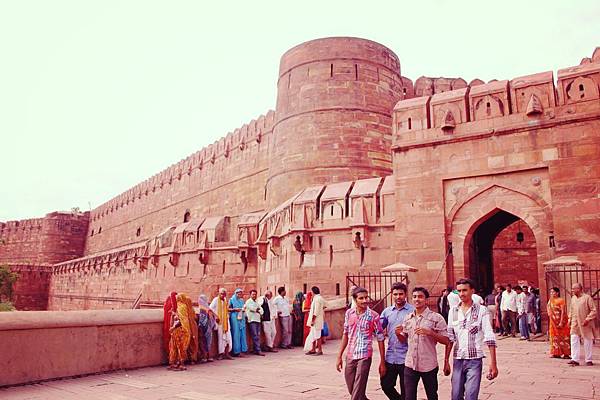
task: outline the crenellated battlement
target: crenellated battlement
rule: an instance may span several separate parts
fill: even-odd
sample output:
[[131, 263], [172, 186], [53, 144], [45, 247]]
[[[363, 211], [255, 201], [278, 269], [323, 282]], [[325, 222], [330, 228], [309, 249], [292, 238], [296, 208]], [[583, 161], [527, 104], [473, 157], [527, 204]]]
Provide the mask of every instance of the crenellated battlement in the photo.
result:
[[214, 166], [225, 159], [237, 157], [239, 153], [247, 151], [253, 142], [260, 143], [265, 135], [272, 131], [275, 120], [275, 114], [274, 110], [269, 110], [266, 114], [262, 115], [230, 133], [218, 140], [176, 163], [94, 209], [91, 213], [91, 221], [99, 221], [104, 217], [150, 194], [158, 191], [181, 180], [186, 174], [190, 175], [196, 170], [203, 170], [208, 174], [217, 174], [221, 171], [216, 170]]
[[571, 120], [588, 113], [600, 111], [599, 95], [600, 87], [600, 62], [590, 61], [578, 66], [558, 70], [556, 88], [554, 83], [553, 72], [549, 71], [515, 78], [511, 80], [493, 81], [486, 84], [470, 84], [463, 88], [401, 101], [395, 105], [393, 115], [393, 148], [399, 150], [416, 145], [433, 144], [452, 138], [470, 137], [488, 133], [496, 133], [500, 130], [509, 131], [525, 126], [534, 127], [549, 123], [559, 123], [564, 120]]

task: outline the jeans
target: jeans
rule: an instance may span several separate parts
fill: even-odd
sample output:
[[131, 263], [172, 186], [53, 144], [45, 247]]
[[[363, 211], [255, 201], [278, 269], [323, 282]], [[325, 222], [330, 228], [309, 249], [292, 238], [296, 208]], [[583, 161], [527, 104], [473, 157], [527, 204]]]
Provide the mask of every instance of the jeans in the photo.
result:
[[527, 314], [522, 314], [518, 316], [519, 322], [519, 330], [521, 337], [523, 337], [527, 339], [529, 339], [529, 329], [527, 317]]
[[[405, 400], [405, 395], [404, 372], [405, 364], [391, 364], [386, 362], [386, 373], [380, 380], [381, 387], [383, 391], [390, 400]], [[400, 380], [400, 394], [396, 389], [396, 384], [399, 376]]]
[[453, 366], [453, 371], [451, 379], [452, 389], [451, 400], [477, 400], [479, 394], [483, 363], [481, 359], [454, 359]]
[[439, 370], [439, 367], [427, 372], [419, 372], [405, 366], [404, 371], [404, 378], [406, 393], [406, 400], [417, 400], [417, 388], [419, 379], [423, 379], [423, 384], [428, 400], [438, 400], [438, 393], [437, 395], [438, 387], [437, 374]]
[[253, 349], [254, 353], [258, 353], [261, 351], [260, 342], [260, 329], [261, 323], [259, 322], [250, 322], [249, 324], [251, 336], [253, 343]]

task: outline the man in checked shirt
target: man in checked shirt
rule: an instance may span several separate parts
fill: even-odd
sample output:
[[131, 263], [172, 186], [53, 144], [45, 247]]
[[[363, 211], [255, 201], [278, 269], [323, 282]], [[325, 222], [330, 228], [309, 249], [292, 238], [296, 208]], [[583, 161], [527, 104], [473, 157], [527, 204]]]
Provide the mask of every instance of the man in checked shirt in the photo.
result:
[[341, 372], [343, 365], [342, 359], [344, 351], [348, 346], [346, 365], [344, 373], [346, 384], [352, 400], [366, 400], [366, 387], [373, 354], [372, 344], [375, 336], [377, 340], [380, 356], [379, 372], [380, 376], [384, 376], [386, 372], [384, 337], [379, 315], [368, 307], [368, 293], [366, 289], [361, 287], [355, 287], [352, 292], [352, 296], [356, 303], [356, 308], [350, 308], [345, 315], [342, 343], [338, 355], [336, 365], [337, 371]]
[[482, 373], [482, 360], [485, 356], [483, 351], [484, 343], [488, 346], [490, 354], [490, 364], [487, 379], [491, 380], [499, 376], [496, 361], [496, 341], [494, 332], [490, 322], [487, 308], [479, 304], [472, 303], [472, 295], [475, 290], [475, 284], [472, 280], [462, 278], [457, 283], [457, 288], [461, 301], [459, 305], [450, 310], [448, 321], [448, 336], [454, 344], [453, 358], [452, 391], [451, 400], [477, 400], [479, 392]]
[[[438, 386], [437, 375], [439, 370], [437, 358], [436, 345], [440, 343], [446, 346], [446, 355], [449, 354], [450, 342], [447, 336], [447, 325], [442, 315], [432, 311], [427, 307], [428, 290], [422, 287], [415, 287], [412, 291], [412, 298], [415, 309], [405, 320], [403, 324], [395, 327], [395, 333], [400, 341], [404, 342], [408, 341], [408, 351], [406, 355], [404, 373], [404, 380], [406, 392], [406, 400], [416, 400], [418, 383], [421, 378], [428, 400], [438, 400]], [[447, 358], [444, 367], [444, 374], [449, 375], [450, 369]]]

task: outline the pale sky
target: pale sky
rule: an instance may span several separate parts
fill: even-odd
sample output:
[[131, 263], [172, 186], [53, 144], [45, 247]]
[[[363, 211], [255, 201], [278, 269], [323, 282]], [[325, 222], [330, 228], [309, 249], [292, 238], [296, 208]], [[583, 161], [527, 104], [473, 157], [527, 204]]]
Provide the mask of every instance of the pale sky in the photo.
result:
[[484, 79], [503, 79], [576, 65], [600, 43], [600, 2], [596, 1], [369, 1], [243, 1], [235, 2], [169, 1], [52, 1], [0, 0], [0, 221], [40, 217], [55, 210], [92, 209], [147, 178], [275, 107], [276, 87], [279, 59], [286, 50], [305, 41], [326, 36], [355, 36], [374, 40], [391, 48], [400, 58], [402, 74], [414, 80], [422, 75]]

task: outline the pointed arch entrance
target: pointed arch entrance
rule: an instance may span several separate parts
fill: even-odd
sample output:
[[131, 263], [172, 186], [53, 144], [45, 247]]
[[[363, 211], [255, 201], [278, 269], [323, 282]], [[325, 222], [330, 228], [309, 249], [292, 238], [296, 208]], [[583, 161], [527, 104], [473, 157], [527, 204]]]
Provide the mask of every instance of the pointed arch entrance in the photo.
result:
[[[545, 293], [542, 262], [553, 258], [553, 249], [548, 246], [548, 237], [552, 235], [552, 229], [549, 204], [534, 194], [514, 188], [494, 184], [474, 192], [456, 205], [449, 214], [447, 222], [448, 239], [452, 242], [453, 254], [453, 262], [447, 273], [448, 282], [454, 282], [461, 277], [470, 277], [480, 284], [482, 291], [492, 289], [495, 279], [500, 279], [499, 283], [513, 283], [528, 276], [536, 276], [538, 285], [542, 288], [541, 292]], [[497, 275], [499, 266], [494, 271], [494, 241], [506, 234], [505, 230], [511, 228], [515, 222], [524, 235], [529, 232], [529, 239], [532, 244], [534, 261], [527, 259], [528, 271], [522, 269], [521, 260], [512, 273], [505, 271], [501, 277]]]

